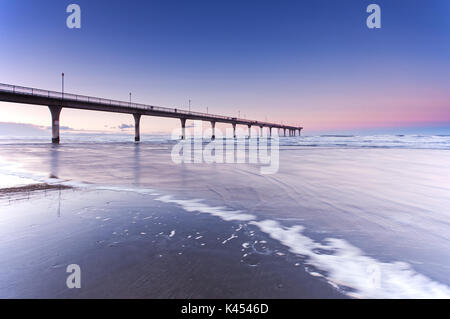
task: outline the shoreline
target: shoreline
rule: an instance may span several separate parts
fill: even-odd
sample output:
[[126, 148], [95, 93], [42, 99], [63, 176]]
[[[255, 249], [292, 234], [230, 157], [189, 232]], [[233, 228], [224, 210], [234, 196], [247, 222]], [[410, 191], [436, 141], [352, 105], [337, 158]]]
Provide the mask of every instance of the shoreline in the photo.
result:
[[[188, 298], [192, 299], [207, 298], [211, 299], [222, 298], [349, 298], [324, 279], [311, 276], [301, 264], [303, 259], [288, 252], [283, 245], [263, 233], [258, 232], [256, 226], [237, 221], [228, 221], [206, 214], [188, 212], [173, 205], [150, 199], [144, 194], [115, 190], [89, 189], [77, 189], [73, 192], [58, 194], [51, 192], [45, 198], [35, 197], [10, 205], [9, 220], [15, 215], [15, 229], [10, 229], [0, 218], [0, 265], [4, 271], [0, 279], [0, 298]], [[67, 277], [66, 268], [70, 263], [80, 265], [83, 276], [81, 289], [66, 289], [65, 282]]]
[[72, 188], [74, 187], [60, 184], [36, 183], [38, 184], [32, 184], [21, 186], [2, 188], [0, 188], [0, 197], [6, 196], [9, 195], [13, 195], [22, 193], [26, 193], [39, 191], [54, 190], [59, 190], [74, 189]]
[[[414, 149], [407, 152], [394, 150], [368, 153], [352, 150], [341, 150], [334, 152], [336, 169], [328, 165], [333, 157], [323, 151], [286, 153], [282, 172], [277, 176], [283, 184], [273, 183], [272, 179], [253, 174], [251, 168], [226, 166], [221, 171], [210, 165], [176, 166], [167, 161], [167, 152], [147, 149], [142, 145], [111, 147], [65, 146], [50, 149], [34, 146], [27, 150], [19, 170], [12, 170], [11, 174], [34, 180], [39, 184], [7, 188], [8, 194], [37, 193], [50, 189], [49, 193], [8, 205], [9, 221], [2, 226], [13, 225], [23, 237], [34, 237], [47, 245], [56, 245], [53, 250], [59, 250], [56, 233], [68, 234], [63, 240], [84, 241], [78, 234], [90, 237], [107, 230], [106, 238], [93, 241], [101, 247], [96, 263], [108, 263], [111, 257], [105, 250], [124, 245], [112, 239], [120, 234], [117, 229], [146, 225], [139, 215], [156, 212], [161, 220], [176, 214], [175, 220], [182, 221], [178, 229], [162, 229], [158, 222], [153, 223], [154, 237], [163, 236], [166, 244], [182, 233], [186, 234], [184, 241], [204, 235], [188, 232], [195, 227], [201, 230], [215, 229], [218, 233], [202, 245], [193, 241], [181, 248], [189, 250], [191, 256], [198, 256], [200, 264], [190, 258], [183, 260], [189, 264], [195, 263], [200, 268], [188, 270], [195, 277], [209, 272], [208, 282], [217, 282], [217, 288], [212, 292], [198, 288], [195, 296], [206, 298], [221, 298], [246, 297], [240, 289], [233, 288], [233, 294], [227, 295], [226, 283], [222, 282], [228, 269], [234, 268], [237, 259], [246, 266], [259, 270], [261, 259], [267, 260], [273, 267], [267, 267], [267, 275], [299, 277], [289, 285], [289, 292], [282, 298], [357, 298], [436, 297], [450, 295], [446, 281], [433, 275], [429, 268], [402, 255], [390, 254], [385, 248], [381, 252], [372, 250], [365, 234], [355, 232], [355, 225], [371, 235], [394, 236], [393, 232], [379, 232], [378, 224], [384, 215], [378, 215], [361, 200], [361, 208], [352, 209], [348, 207], [341, 211], [315, 209], [302, 205], [312, 203], [308, 193], [327, 199], [332, 205], [354, 203], [352, 185], [359, 185], [361, 172], [382, 181], [379, 171], [373, 169], [365, 159], [376, 154], [385, 178], [391, 179], [394, 175], [385, 172], [383, 163], [389, 163], [389, 168], [404, 171], [404, 163], [412, 163], [409, 155]], [[119, 268], [114, 274], [120, 276], [123, 270], [130, 278], [148, 271], [146, 267], [135, 269], [133, 263], [125, 267], [120, 260], [137, 251], [145, 252], [148, 259], [138, 257], [134, 262], [153, 265], [159, 276], [169, 269], [171, 273], [165, 280], [186, 280], [179, 272], [182, 265], [160, 265], [153, 258], [170, 255], [170, 262], [178, 263], [179, 255], [165, 246], [155, 245], [158, 240], [140, 242], [149, 232], [142, 230], [133, 234], [133, 241], [115, 257]], [[348, 164], [350, 154], [353, 164], [362, 168], [356, 175], [341, 175], [343, 181], [350, 183], [346, 193], [323, 192], [324, 183], [317, 183], [316, 177], [329, 178], [329, 171], [317, 175], [315, 169], [326, 165], [334, 174], [342, 172], [339, 168]], [[114, 287], [115, 293], [109, 292], [110, 287], [97, 294], [92, 291], [82, 296], [134, 296], [159, 298], [151, 286], [122, 294], [120, 287]], [[229, 230], [229, 226], [243, 224], [248, 231], [246, 241], [218, 255], [216, 248], [235, 242], [235, 233]], [[284, 294], [277, 289], [268, 291], [264, 285], [266, 278], [260, 278], [261, 283], [253, 283], [261, 292], [260, 297], [276, 298]], [[258, 250], [260, 244], [251, 242], [252, 236], [260, 236], [261, 240], [279, 248], [270, 252]], [[34, 233], [35, 225], [48, 225], [55, 234], [46, 240], [47, 234]], [[70, 258], [92, 253], [88, 250], [94, 242], [90, 241], [75, 249], [79, 252]], [[18, 210], [29, 216], [30, 224], [21, 231], [19, 215], [14, 214]], [[413, 164], [427, 162], [432, 155], [427, 151], [420, 151], [421, 159], [415, 155]], [[247, 269], [238, 267], [233, 277], [243, 281], [254, 277], [246, 277]], [[194, 297], [187, 294], [190, 282], [184, 282], [184, 295], [179, 295], [173, 291], [167, 292], [166, 297]], [[373, 192], [369, 187], [364, 194], [358, 188], [359, 198], [373, 199]], [[209, 262], [224, 273], [214, 274], [203, 268]], [[87, 211], [97, 214], [94, 218], [79, 220]], [[345, 229], [341, 234], [328, 228], [328, 224]], [[444, 211], [439, 216], [437, 204], [434, 217], [446, 221]], [[399, 210], [394, 219], [388, 219], [390, 224], [405, 213]], [[223, 267], [216, 264], [226, 260], [228, 255], [234, 255]], [[428, 226], [429, 219], [425, 223], [413, 224], [409, 231], [416, 229], [417, 225]], [[303, 289], [304, 285], [319, 288], [313, 292]], [[108, 273], [99, 275], [107, 286]], [[435, 162], [438, 168], [447, 155], [442, 153], [440, 161]], [[110, 159], [108, 168], [104, 168], [104, 155]], [[109, 228], [110, 219], [118, 220], [113, 229]], [[81, 147], [87, 151], [82, 159], [78, 155]], [[305, 176], [300, 183], [292, 172]], [[53, 193], [63, 187], [74, 191]], [[67, 205], [77, 208], [67, 215]], [[279, 201], [280, 197], [294, 199], [290, 202]], [[391, 195], [392, 189], [377, 189]], [[426, 217], [413, 210], [415, 218]], [[53, 211], [43, 223], [38, 220]], [[40, 260], [40, 256], [31, 254], [31, 260]], [[181, 182], [194, 188], [174, 185]], [[400, 179], [396, 183], [403, 186], [406, 180]], [[429, 226], [441, 228], [440, 222]], [[445, 249], [435, 256], [445, 256]], [[125, 278], [121, 288], [128, 288]], [[135, 213], [129, 226], [129, 215]], [[219, 244], [212, 250], [206, 250], [214, 244]], [[60, 262], [54, 267], [61, 268], [64, 262]], [[358, 161], [354, 162], [352, 154], [357, 155]], [[379, 278], [382, 289], [376, 286]], [[10, 248], [4, 257], [16, 248]], [[3, 237], [10, 243], [14, 239]], [[111, 205], [119, 200], [121, 205]], [[35, 251], [43, 251], [39, 245]], [[232, 182], [235, 188], [227, 187]], [[398, 196], [389, 199], [404, 199]], [[391, 204], [387, 209], [396, 209]], [[445, 177], [440, 169], [439, 176]], [[160, 282], [162, 291], [165, 284]], [[90, 194], [98, 194], [93, 199]]]

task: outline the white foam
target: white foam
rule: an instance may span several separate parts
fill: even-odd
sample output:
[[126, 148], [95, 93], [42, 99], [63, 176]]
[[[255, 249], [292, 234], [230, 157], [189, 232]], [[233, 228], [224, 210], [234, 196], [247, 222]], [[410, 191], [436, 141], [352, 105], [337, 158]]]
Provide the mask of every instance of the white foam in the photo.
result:
[[238, 210], [231, 210], [224, 207], [216, 207], [205, 204], [200, 199], [186, 200], [174, 199], [172, 196], [166, 195], [155, 199], [165, 203], [172, 203], [182, 207], [185, 210], [189, 212], [195, 212], [206, 213], [215, 216], [219, 217], [226, 221], [247, 221], [254, 220], [256, 217], [253, 215], [244, 213]]
[[239, 237], [234, 234], [231, 235], [233, 236], [231, 236], [222, 242], [222, 244], [225, 244], [229, 241], [235, 238], [237, 238]]
[[[330, 238], [325, 240], [325, 244], [321, 244], [302, 234], [304, 229], [301, 225], [288, 228], [281, 226], [278, 222], [270, 220], [250, 222], [263, 231], [289, 248], [291, 252], [307, 257], [306, 263], [326, 272], [325, 277], [332, 283], [339, 286], [345, 286], [353, 288], [353, 292], [346, 292], [351, 296], [361, 298], [450, 298], [450, 290], [447, 286], [434, 281], [425, 276], [414, 271], [409, 264], [401, 262], [381, 262], [371, 257], [365, 256], [360, 249], [341, 239]], [[324, 249], [332, 252], [331, 254], [319, 253], [317, 249]], [[310, 274], [316, 275], [317, 271]]]
[[[450, 298], [450, 288], [443, 284], [436, 282], [414, 270], [409, 264], [401, 262], [382, 262], [365, 255], [363, 251], [342, 239], [330, 238], [321, 243], [315, 241], [303, 234], [304, 227], [299, 225], [287, 228], [272, 220], [257, 221], [256, 216], [227, 208], [210, 206], [204, 203], [200, 199], [186, 200], [175, 199], [171, 196], [162, 196], [155, 199], [162, 202], [175, 204], [190, 212], [199, 212], [216, 216], [226, 221], [246, 221], [257, 226], [262, 231], [283, 244], [293, 253], [307, 257], [306, 263], [324, 272], [324, 274], [312, 270], [308, 272], [312, 275], [325, 277], [332, 286], [336, 287], [343, 286], [352, 288], [352, 291], [343, 291], [352, 297], [369, 298]], [[132, 192], [142, 194], [155, 194], [153, 190], [149, 189], [115, 186], [105, 186], [45, 177], [44, 175], [34, 174], [19, 170], [15, 167], [13, 172], [2, 164], [0, 172], [26, 179], [53, 184], [59, 184], [76, 187], [103, 190]], [[326, 250], [330, 253], [323, 253], [319, 250]], [[255, 235], [252, 230], [250, 236]], [[195, 239], [203, 238], [200, 236]]]
[[35, 181], [30, 179], [12, 175], [4, 174], [0, 173], [0, 188], [6, 188], [22, 186], [34, 184], [38, 183]]
[[35, 184], [41, 182], [41, 178], [42, 180], [44, 175], [32, 174], [22, 169], [22, 168], [19, 164], [6, 161], [0, 157], [0, 188], [5, 188], [21, 186]]
[[[333, 287], [351, 287], [351, 291], [347, 289], [342, 291], [350, 296], [360, 298], [450, 298], [450, 289], [446, 285], [436, 282], [412, 269], [409, 264], [401, 262], [382, 262], [365, 255], [363, 251], [342, 239], [330, 238], [326, 239], [323, 244], [315, 241], [303, 234], [304, 227], [299, 225], [288, 228], [283, 227], [276, 221], [271, 220], [257, 221], [255, 216], [237, 211], [230, 210], [222, 207], [210, 207], [197, 199], [191, 200], [177, 200], [170, 196], [164, 196], [156, 199], [166, 203], [175, 203], [190, 212], [196, 212], [207, 213], [221, 218], [225, 220], [233, 220], [248, 221], [270, 236], [288, 247], [293, 253], [307, 257], [307, 263], [326, 273], [322, 274], [316, 271], [310, 271], [311, 276], [321, 276], [326, 278]], [[250, 231], [250, 236], [254, 235], [254, 231]]]

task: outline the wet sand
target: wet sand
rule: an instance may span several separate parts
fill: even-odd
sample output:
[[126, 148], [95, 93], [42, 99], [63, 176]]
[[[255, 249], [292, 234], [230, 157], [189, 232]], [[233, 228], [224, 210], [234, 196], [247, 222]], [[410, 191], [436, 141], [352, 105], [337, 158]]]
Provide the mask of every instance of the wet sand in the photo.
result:
[[[52, 189], [10, 193], [0, 206], [0, 267], [7, 270], [0, 276], [0, 296], [33, 297], [39, 296], [76, 297], [174, 297], [237, 298], [242, 297], [285, 298], [446, 298], [450, 297], [449, 242], [449, 153], [447, 149], [331, 148], [312, 148], [284, 145], [280, 152], [280, 171], [272, 175], [261, 175], [257, 164], [174, 164], [170, 158], [171, 143], [148, 141], [140, 144], [122, 143], [98, 143], [1, 145], [0, 173], [14, 178], [1, 179], [2, 186], [27, 181], [74, 187], [70, 189]], [[67, 290], [65, 266], [73, 263], [80, 264], [85, 282], [82, 291]]]
[[0, 197], [4, 196], [19, 195], [27, 194], [27, 193], [40, 191], [55, 190], [59, 190], [72, 188], [72, 187], [64, 185], [56, 184], [58, 185], [52, 185], [45, 183], [40, 183], [36, 184], [33, 184], [15, 187], [4, 188], [0, 188]]
[[[90, 190], [64, 189], [59, 192], [50, 191], [45, 195], [15, 202], [0, 201], [0, 208], [4, 212], [0, 217], [0, 298], [346, 298], [323, 279], [313, 277], [303, 269], [303, 260], [298, 256], [288, 253], [280, 243], [257, 231], [256, 227], [245, 223], [224, 221], [216, 217], [197, 213], [189, 213], [169, 204], [162, 203], [146, 196], [127, 192]], [[66, 267], [70, 264], [77, 264], [81, 267], [82, 289], [68, 289], [66, 285]], [[27, 189], [38, 189], [42, 187], [31, 186]]]

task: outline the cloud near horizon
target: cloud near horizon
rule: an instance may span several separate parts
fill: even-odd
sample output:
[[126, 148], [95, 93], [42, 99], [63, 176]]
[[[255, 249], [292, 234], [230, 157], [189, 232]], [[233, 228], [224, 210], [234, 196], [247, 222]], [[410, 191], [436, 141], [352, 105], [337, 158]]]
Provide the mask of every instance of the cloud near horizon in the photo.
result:
[[125, 130], [134, 128], [134, 125], [130, 124], [128, 124], [122, 123], [122, 124], [117, 127], [117, 128], [121, 130]]

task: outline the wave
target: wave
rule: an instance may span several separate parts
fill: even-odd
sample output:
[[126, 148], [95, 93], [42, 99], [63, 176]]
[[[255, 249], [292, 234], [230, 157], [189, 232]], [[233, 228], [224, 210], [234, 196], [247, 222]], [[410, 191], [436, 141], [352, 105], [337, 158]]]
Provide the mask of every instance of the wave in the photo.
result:
[[[322, 147], [349, 148], [380, 148], [425, 149], [450, 149], [450, 135], [366, 135], [362, 136], [354, 135], [350, 135], [328, 134], [330, 135], [288, 137], [280, 136], [280, 146]], [[63, 144], [89, 144], [112, 143], [123, 143], [130, 144], [134, 139], [133, 135], [126, 134], [78, 134], [68, 133], [62, 137]], [[160, 134], [141, 134], [141, 144], [148, 146], [161, 146], [172, 145], [178, 142], [168, 135]], [[16, 144], [20, 143], [27, 144], [48, 144], [49, 140], [47, 136], [31, 137], [22, 137], [16, 138], [9, 136], [0, 136], [0, 144]], [[237, 139], [237, 143], [247, 143], [247, 139]], [[203, 143], [210, 143], [210, 138], [204, 138]]]
[[320, 137], [355, 137], [355, 135], [320, 135]]
[[450, 298], [450, 288], [417, 272], [407, 263], [399, 261], [387, 262], [380, 261], [373, 257], [368, 256], [364, 251], [343, 239], [331, 237], [319, 242], [305, 235], [305, 227], [299, 224], [289, 227], [285, 227], [277, 221], [268, 219], [260, 220], [254, 215], [241, 210], [236, 210], [223, 206], [213, 206], [206, 204], [203, 199], [178, 199], [171, 195], [161, 195], [153, 189], [136, 187], [103, 185], [51, 178], [22, 171], [18, 172], [16, 166], [13, 173], [3, 166], [1, 170], [2, 174], [9, 174], [38, 182], [45, 182], [51, 184], [58, 184], [86, 189], [125, 192], [130, 192], [152, 196], [156, 200], [168, 204], [173, 204], [188, 212], [195, 212], [207, 214], [220, 218], [225, 221], [235, 221], [244, 222], [248, 225], [253, 225], [273, 239], [281, 243], [292, 253], [305, 258], [305, 270], [312, 276], [321, 277], [338, 290], [351, 297], [360, 298]]
[[155, 199], [163, 202], [176, 204], [186, 211], [204, 213], [219, 217], [227, 221], [235, 220], [244, 221], [256, 226], [263, 232], [284, 245], [293, 253], [307, 258], [306, 263], [319, 270], [307, 270], [311, 275], [323, 277], [332, 285], [351, 297], [362, 298], [450, 298], [450, 288], [443, 284], [436, 282], [417, 272], [408, 264], [403, 262], [382, 262], [372, 257], [365, 255], [363, 251], [357, 247], [342, 239], [332, 238], [326, 238], [322, 244], [304, 235], [304, 226], [298, 225], [288, 228], [273, 220], [266, 220], [258, 221], [255, 216], [223, 207], [215, 207], [202, 203], [202, 199], [187, 200], [175, 199], [171, 196], [167, 195]]

